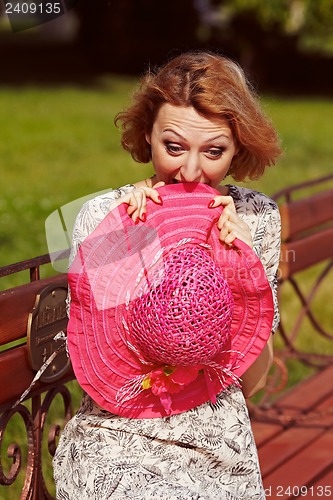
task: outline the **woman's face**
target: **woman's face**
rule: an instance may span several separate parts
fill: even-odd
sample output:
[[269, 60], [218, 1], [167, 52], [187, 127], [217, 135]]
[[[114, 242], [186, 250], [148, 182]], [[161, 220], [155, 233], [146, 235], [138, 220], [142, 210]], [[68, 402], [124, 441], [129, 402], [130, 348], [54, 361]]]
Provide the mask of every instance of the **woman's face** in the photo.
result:
[[181, 182], [202, 182], [216, 188], [224, 178], [229, 168], [233, 157], [238, 151], [230, 128], [227, 121], [214, 122], [202, 117], [193, 107], [181, 107], [168, 104], [164, 104], [160, 109], [153, 126], [151, 134], [145, 137], [151, 146], [152, 161], [158, 181], [163, 181], [167, 184]]

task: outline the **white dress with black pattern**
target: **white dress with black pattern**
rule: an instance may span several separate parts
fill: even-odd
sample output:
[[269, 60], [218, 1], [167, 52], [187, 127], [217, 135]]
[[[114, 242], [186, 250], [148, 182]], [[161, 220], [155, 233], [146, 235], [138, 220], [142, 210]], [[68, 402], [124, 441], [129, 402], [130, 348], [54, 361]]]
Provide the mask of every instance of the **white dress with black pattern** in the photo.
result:
[[[89, 396], [85, 395], [78, 413], [71, 419], [62, 432], [53, 462], [56, 487], [58, 500], [126, 500], [212, 500], [217, 499], [240, 500], [265, 499], [256, 449], [246, 405], [241, 389], [235, 386], [231, 386], [218, 396], [215, 405], [209, 402], [181, 414], [163, 418], [145, 419], [128, 419], [111, 414], [97, 406]], [[254, 250], [262, 262], [274, 293], [275, 309], [273, 332], [277, 327], [279, 320], [276, 291], [276, 277], [280, 248], [280, 223], [279, 212], [275, 203], [264, 195], [255, 191], [230, 185], [229, 193], [233, 197], [238, 215], [249, 225], [252, 234]], [[93, 231], [109, 211], [113, 201], [132, 189], [132, 184], [100, 196], [86, 203], [80, 212], [74, 228], [71, 261], [84, 237]]]

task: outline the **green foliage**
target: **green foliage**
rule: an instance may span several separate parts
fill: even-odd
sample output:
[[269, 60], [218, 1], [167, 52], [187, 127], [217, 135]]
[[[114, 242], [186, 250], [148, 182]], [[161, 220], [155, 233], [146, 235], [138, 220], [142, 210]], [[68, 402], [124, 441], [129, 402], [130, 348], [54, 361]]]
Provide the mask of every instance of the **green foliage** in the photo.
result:
[[44, 231], [44, 221], [53, 210], [75, 199], [100, 190], [117, 186], [146, 175], [148, 168], [138, 167], [120, 147], [120, 133], [113, 124], [115, 113], [128, 104], [135, 81], [113, 77], [100, 83], [100, 86], [93, 89], [81, 88], [40, 88], [4, 89], [0, 90], [0, 160], [1, 180], [0, 215], [0, 266], [46, 253], [47, 249]]
[[222, 2], [218, 2], [224, 18], [232, 19], [240, 14], [252, 14], [258, 21], [264, 30], [268, 31], [273, 28], [279, 30], [281, 34], [288, 35], [296, 35], [299, 40], [299, 48], [312, 51], [333, 53], [333, 34], [332, 30], [333, 18], [332, 0], [272, 0], [268, 3], [261, 0], [225, 0]]
[[264, 2], [260, 0], [228, 0], [223, 3], [222, 9], [227, 7], [232, 15], [237, 15], [238, 13], [249, 12], [254, 12], [262, 25], [269, 28], [274, 24], [278, 23], [282, 25], [286, 23], [289, 16], [290, 2], [289, 0], [273, 0], [269, 2]]

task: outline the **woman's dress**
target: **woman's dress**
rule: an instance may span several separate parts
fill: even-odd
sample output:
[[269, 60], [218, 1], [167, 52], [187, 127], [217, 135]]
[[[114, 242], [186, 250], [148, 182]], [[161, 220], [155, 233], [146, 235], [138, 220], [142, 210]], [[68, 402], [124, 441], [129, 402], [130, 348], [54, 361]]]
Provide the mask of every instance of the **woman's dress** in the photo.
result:
[[[68, 423], [62, 433], [53, 462], [56, 487], [58, 500], [126, 500], [204, 500], [225, 499], [234, 500], [245, 499], [252, 500], [265, 498], [255, 444], [245, 400], [240, 388], [233, 385], [218, 395], [216, 404], [208, 402], [184, 413], [163, 418], [145, 419], [128, 419], [111, 414], [97, 406], [88, 395], [84, 395], [79, 411]], [[272, 288], [275, 305], [273, 332], [277, 328], [279, 320], [277, 304], [277, 273], [280, 249], [280, 217], [276, 204], [266, 196], [255, 191], [230, 185], [229, 194], [233, 197], [238, 215], [249, 225], [253, 240], [253, 248], [263, 265]], [[112, 203], [135, 186], [127, 185], [91, 200], [85, 204], [78, 215], [74, 228], [71, 261], [85, 237], [93, 231], [110, 210]]]

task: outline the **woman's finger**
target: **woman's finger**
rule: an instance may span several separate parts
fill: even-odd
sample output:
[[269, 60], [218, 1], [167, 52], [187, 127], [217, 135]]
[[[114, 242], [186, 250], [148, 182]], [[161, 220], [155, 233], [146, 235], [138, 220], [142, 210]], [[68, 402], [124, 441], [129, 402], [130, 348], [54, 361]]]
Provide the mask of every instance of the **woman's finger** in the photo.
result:
[[209, 202], [208, 207], [210, 208], [214, 208], [221, 205], [225, 207], [228, 207], [235, 212], [236, 212], [234, 201], [232, 197], [228, 195], [217, 195]]
[[220, 231], [220, 240], [229, 245], [231, 245], [236, 238], [242, 240], [251, 247], [253, 246], [251, 233], [248, 226], [238, 215], [233, 200], [231, 196], [217, 196], [212, 199], [209, 205], [212, 208], [223, 204], [224, 209], [217, 223], [218, 228]]
[[129, 193], [128, 193], [123, 197], [119, 199], [117, 204], [124, 203], [128, 204], [127, 211], [128, 215], [132, 218], [135, 223], [139, 223], [139, 220], [145, 222], [147, 217], [146, 213], [147, 201], [148, 198], [158, 204], [162, 204], [163, 202], [159, 192], [154, 188], [159, 187], [164, 185], [164, 182], [159, 182], [152, 188], [146, 186], [142, 186], [135, 188]]
[[223, 227], [220, 232], [220, 240], [225, 242], [226, 244], [231, 245], [236, 238], [244, 242], [252, 248], [253, 244], [251, 234], [248, 227], [243, 227], [237, 224], [228, 221]]

